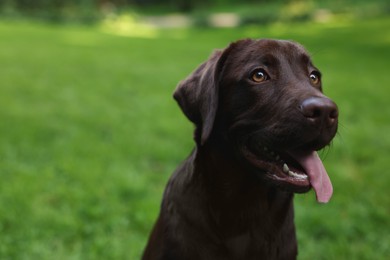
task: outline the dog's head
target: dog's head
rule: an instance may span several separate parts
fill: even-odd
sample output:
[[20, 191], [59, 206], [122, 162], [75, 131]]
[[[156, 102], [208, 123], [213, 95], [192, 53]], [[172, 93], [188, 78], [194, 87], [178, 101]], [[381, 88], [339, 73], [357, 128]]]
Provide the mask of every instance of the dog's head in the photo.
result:
[[246, 40], [236, 41], [225, 49], [214, 53], [211, 57], [177, 87], [174, 96], [186, 116], [196, 125], [195, 138], [198, 146], [202, 146], [211, 140], [217, 138], [233, 147], [238, 157], [250, 166], [251, 170], [271, 183], [285, 189], [296, 192], [304, 192], [313, 187], [320, 202], [328, 201], [332, 193], [332, 187], [328, 176], [316, 152], [330, 143], [337, 131], [338, 119], [337, 105], [322, 93], [321, 73], [313, 64], [309, 56], [302, 46], [294, 42], [277, 40]]

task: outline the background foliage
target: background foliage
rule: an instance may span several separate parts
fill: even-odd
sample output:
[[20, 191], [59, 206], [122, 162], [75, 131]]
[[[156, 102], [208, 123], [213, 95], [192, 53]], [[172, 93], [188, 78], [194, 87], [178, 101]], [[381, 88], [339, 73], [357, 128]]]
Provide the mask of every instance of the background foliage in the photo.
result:
[[[275, 21], [264, 24], [252, 23], [236, 28], [215, 28], [195, 27], [171, 29], [154, 28], [129, 19], [113, 24], [97, 21], [94, 25], [46, 23], [17, 16], [12, 19], [5, 15], [0, 21], [0, 253], [0, 259], [139, 259], [151, 228], [157, 216], [164, 186], [171, 173], [193, 148], [192, 127], [182, 114], [171, 96], [177, 82], [186, 76], [216, 48], [224, 48], [230, 41], [247, 37], [265, 37], [291, 39], [302, 42], [312, 54], [315, 64], [323, 71], [325, 93], [335, 100], [340, 108], [340, 130], [332, 146], [321, 154], [334, 184], [335, 194], [328, 205], [316, 204], [314, 193], [296, 196], [296, 220], [299, 243], [299, 259], [386, 259], [390, 254], [390, 198], [389, 194], [390, 176], [387, 171], [388, 156], [390, 152], [390, 95], [388, 71], [390, 64], [390, 19], [388, 15], [367, 18], [353, 11], [343, 15], [335, 15], [326, 21], [303, 20], [292, 22]], [[249, 5], [242, 5], [236, 12], [247, 12]], [[264, 5], [265, 10], [276, 8], [274, 4]], [[231, 5], [214, 9], [231, 10]]]
[[[200, 24], [204, 24], [203, 19], [211, 13], [218, 12], [231, 12], [238, 13], [243, 19], [244, 23], [271, 22], [282, 19], [305, 20], [309, 20], [312, 16], [313, 12], [318, 9], [324, 9], [329, 10], [335, 13], [353, 13], [363, 17], [390, 13], [390, 3], [386, 0], [376, 0], [372, 1], [360, 0], [323, 0], [319, 1], [311, 0], [244, 0], [240, 1], [228, 0], [215, 0], [211, 1], [203, 0], [69, 0], [65, 1], [59, 0], [0, 0], [0, 15], [7, 17], [18, 18], [27, 16], [47, 20], [53, 22], [61, 22], [96, 23], [101, 19], [108, 16], [121, 14], [130, 11], [136, 11], [142, 13], [158, 15], [164, 14], [167, 12], [184, 12], [189, 15], [195, 16]], [[293, 8], [282, 8], [284, 6]]]

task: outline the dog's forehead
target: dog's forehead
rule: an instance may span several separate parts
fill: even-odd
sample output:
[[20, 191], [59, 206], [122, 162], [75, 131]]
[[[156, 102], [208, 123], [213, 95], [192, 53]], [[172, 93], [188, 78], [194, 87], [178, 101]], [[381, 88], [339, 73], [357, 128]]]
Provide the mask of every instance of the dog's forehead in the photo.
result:
[[285, 40], [263, 39], [258, 40], [245, 40], [237, 42], [234, 56], [238, 56], [241, 63], [244, 61], [248, 62], [252, 60], [267, 60], [267, 62], [277, 62], [281, 60], [287, 60], [292, 62], [296, 61], [306, 63], [310, 63], [310, 57], [308, 53], [303, 46], [298, 43], [291, 41]]
[[292, 41], [286, 40], [280, 40], [266, 39], [262, 39], [260, 40], [255, 40], [254, 43], [260, 49], [270, 51], [288, 52], [289, 53], [291, 52], [299, 54], [304, 54], [308, 55], [304, 47], [298, 43]]

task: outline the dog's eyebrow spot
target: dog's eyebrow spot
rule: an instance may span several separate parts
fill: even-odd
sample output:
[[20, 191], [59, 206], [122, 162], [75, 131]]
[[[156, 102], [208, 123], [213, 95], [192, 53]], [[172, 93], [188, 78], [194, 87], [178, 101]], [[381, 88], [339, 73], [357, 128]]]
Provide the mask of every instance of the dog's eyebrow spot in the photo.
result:
[[298, 60], [301, 60], [304, 65], [309, 66], [313, 66], [310, 58], [306, 53], [302, 53], [301, 55], [300, 53], [300, 59]]
[[279, 60], [273, 55], [271, 54], [267, 54], [265, 55], [260, 58], [260, 62], [266, 66], [277, 66], [279, 64]]

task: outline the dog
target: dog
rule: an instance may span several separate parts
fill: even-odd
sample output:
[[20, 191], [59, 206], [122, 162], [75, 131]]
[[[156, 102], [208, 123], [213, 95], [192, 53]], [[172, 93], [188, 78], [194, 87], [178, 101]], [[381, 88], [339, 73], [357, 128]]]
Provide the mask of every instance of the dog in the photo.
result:
[[337, 105], [323, 94], [321, 73], [314, 65], [304, 47], [292, 41], [265, 39], [243, 39], [230, 44], [227, 48], [215, 52], [176, 88], [174, 97], [185, 115], [195, 126], [194, 137], [196, 146], [190, 155], [173, 174], [168, 183], [164, 193], [159, 217], [152, 231], [142, 259], [147, 260], [177, 260], [208, 259], [212, 260], [243, 259], [296, 259], [298, 253], [294, 222], [293, 194], [306, 192], [313, 188], [318, 202], [325, 203], [330, 200], [333, 190], [329, 177], [316, 151], [330, 144], [337, 131], [339, 113]]

